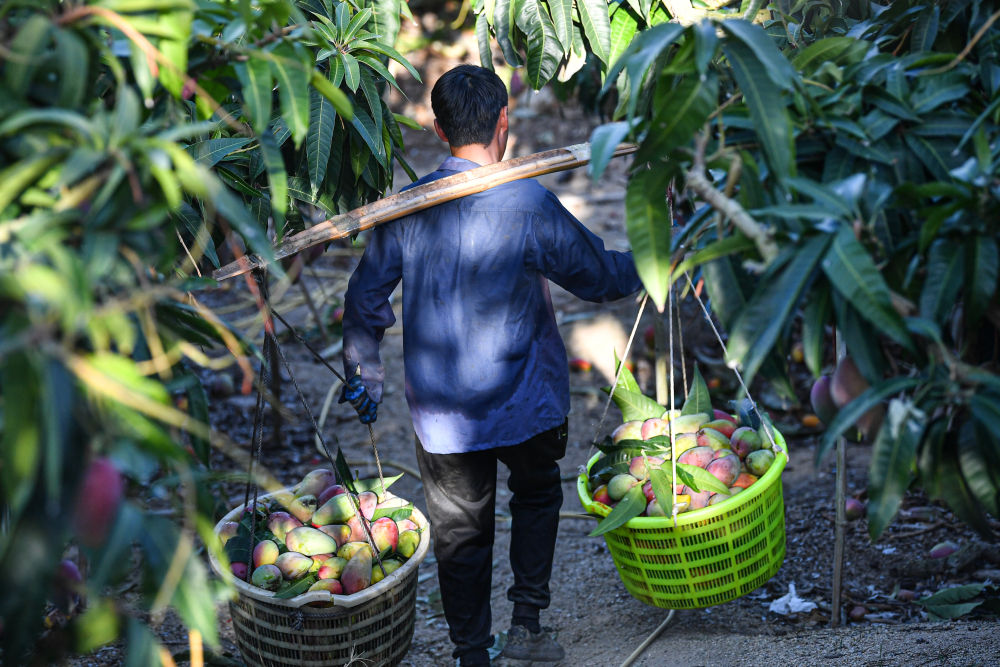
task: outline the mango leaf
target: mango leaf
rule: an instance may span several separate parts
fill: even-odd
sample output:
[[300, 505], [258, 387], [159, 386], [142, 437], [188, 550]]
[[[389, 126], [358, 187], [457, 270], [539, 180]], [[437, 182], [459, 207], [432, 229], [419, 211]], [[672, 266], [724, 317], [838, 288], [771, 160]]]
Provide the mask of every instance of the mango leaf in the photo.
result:
[[209, 168], [214, 166], [228, 156], [250, 143], [251, 139], [242, 137], [211, 139], [191, 144], [184, 149], [199, 163]]
[[623, 421], [644, 420], [653, 417], [659, 417], [664, 413], [664, 408], [654, 400], [637, 391], [624, 390], [616, 387], [612, 399], [621, 411]]
[[[66, 108], [75, 108], [83, 101], [89, 81], [87, 74], [90, 63], [90, 54], [81, 38], [71, 31], [57, 28], [53, 32], [56, 44], [54, 55], [58, 61], [59, 81], [59, 97], [57, 102], [58, 106]], [[8, 68], [14, 63], [8, 62]]]
[[352, 493], [357, 494], [361, 491], [358, 490], [347, 462], [340, 447], [338, 447], [335, 459], [334, 466], [337, 482], [347, 488]]
[[805, 73], [812, 73], [821, 65], [828, 62], [835, 62], [839, 56], [856, 44], [858, 40], [852, 37], [828, 37], [814, 42], [797, 51], [791, 63], [795, 70]]
[[961, 289], [965, 272], [965, 261], [966, 257], [961, 244], [947, 237], [941, 237], [932, 243], [928, 253], [926, 275], [920, 299], [920, 315], [937, 323], [945, 323], [955, 305]]
[[336, 114], [333, 106], [324, 96], [314, 91], [311, 95], [310, 122], [309, 131], [306, 141], [306, 153], [312, 194], [315, 196], [324, 180], [326, 175], [328, 160], [334, 132]]
[[666, 515], [671, 515], [673, 507], [673, 486], [670, 473], [662, 468], [655, 468], [650, 471], [650, 478], [653, 492], [657, 502]]
[[590, 137], [591, 151], [591, 157], [588, 169], [592, 178], [595, 182], [599, 180], [618, 145], [626, 138], [636, 124], [621, 121], [602, 125], [595, 128]]
[[271, 70], [278, 84], [278, 90], [282, 113], [282, 117], [290, 131], [294, 143], [297, 148], [306, 137], [309, 124], [309, 84], [312, 68], [305, 68], [292, 50], [283, 45], [275, 49], [274, 58], [270, 60]]
[[653, 303], [662, 313], [670, 286], [671, 222], [666, 199], [667, 176], [659, 169], [643, 169], [632, 175], [627, 187], [626, 198], [626, 227], [638, 273]]
[[636, 19], [625, 7], [619, 5], [619, 9], [615, 11], [611, 19], [610, 27], [608, 65], [618, 62], [621, 56], [632, 42], [638, 27]]
[[700, 413], [713, 414], [713, 408], [708, 387], [701, 373], [697, 364], [695, 364], [690, 389], [681, 411], [682, 415], [696, 414]]
[[279, 230], [278, 241], [281, 237], [280, 231], [284, 226], [284, 219], [288, 204], [288, 190], [287, 175], [282, 155], [272, 131], [270, 128], [259, 136], [259, 143], [264, 161], [270, 188], [270, 200], [272, 211], [275, 216], [276, 226]]
[[678, 472], [678, 480], [696, 492], [709, 491], [719, 493], [729, 494], [729, 488], [711, 473], [704, 469], [691, 464], [676, 463], [676, 467]]
[[589, 534], [590, 537], [598, 536], [618, 528], [641, 514], [647, 505], [642, 485], [638, 484], [631, 488], [607, 516], [603, 518]]
[[388, 517], [396, 521], [408, 519], [412, 516], [413, 508], [413, 504], [411, 503], [403, 507], [397, 507], [379, 508], [374, 511], [372, 518], [372, 522], [383, 517]]
[[526, 52], [527, 59], [525, 66], [526, 82], [535, 89], [539, 89], [555, 75], [563, 55], [563, 50], [556, 33], [555, 27], [544, 6], [539, 0], [514, 0], [514, 9], [516, 25], [523, 31], [527, 39]]
[[[328, 100], [345, 120], [351, 120], [353, 117], [353, 107], [350, 98], [333, 83], [317, 71], [313, 70], [310, 76], [310, 82], [316, 90]], [[331, 62], [331, 66], [335, 62], [340, 63], [339, 59]]]
[[607, 3], [603, 0], [577, 0], [576, 5], [577, 15], [591, 51], [607, 68], [611, 63], [611, 26]]
[[997, 484], [995, 470], [985, 453], [984, 449], [993, 437], [991, 433], [982, 429], [977, 420], [969, 420], [964, 423], [959, 431], [958, 444], [958, 456], [959, 466], [970, 492], [979, 502], [985, 511], [995, 516], [1000, 515], [1000, 491]]
[[270, 121], [272, 105], [272, 86], [273, 80], [269, 62], [252, 56], [244, 62], [238, 62], [234, 64], [234, 69], [241, 84], [244, 109], [249, 118], [254, 131], [259, 134], [266, 130]]
[[[604, 88], [607, 89], [616, 82], [620, 72], [624, 69], [628, 78], [628, 113], [629, 119], [635, 115], [640, 90], [645, 74], [662, 52], [674, 44], [682, 35], [684, 28], [678, 24], [668, 23], [653, 27], [642, 32], [632, 40], [620, 58], [614, 64], [608, 73]], [[619, 10], [615, 16], [625, 12], [624, 8]]]
[[803, 309], [802, 322], [802, 338], [804, 362], [814, 377], [818, 378], [822, 373], [826, 343], [826, 326], [831, 317], [832, 311], [830, 293], [828, 286], [820, 286], [810, 292], [809, 300]]
[[995, 239], [985, 235], [974, 235], [966, 239], [964, 246], [966, 258], [966, 274], [964, 284], [966, 294], [964, 302], [966, 321], [971, 328], [975, 328], [988, 308], [997, 290], [998, 279], [1000, 279], [1000, 253]]
[[30, 80], [43, 61], [41, 53], [46, 46], [53, 26], [49, 18], [41, 13], [33, 13], [20, 27], [13, 39], [9, 43], [9, 50], [11, 57], [5, 57], [4, 77], [7, 89], [19, 96], [26, 97]]
[[742, 47], [739, 51], [749, 53], [757, 63], [756, 68], [767, 75], [778, 88], [785, 90], [790, 89], [798, 77], [795, 69], [778, 49], [773, 39], [759, 26], [748, 21], [740, 20], [726, 20], [717, 24], [731, 37], [727, 41], [727, 45], [732, 46], [737, 43]]
[[866, 514], [870, 537], [873, 542], [878, 539], [895, 516], [901, 504], [903, 497], [913, 478], [912, 470], [915, 465], [916, 453], [923, 431], [923, 426], [913, 413], [914, 406], [910, 403], [899, 399], [892, 399], [889, 405], [886, 418], [873, 444], [869, 468], [869, 480], [868, 485], [869, 501]]
[[146, 624], [133, 617], [128, 616], [125, 641], [127, 648], [127, 655], [123, 667], [144, 667], [159, 663], [161, 659], [159, 651], [161, 647], [157, 638]]
[[842, 225], [835, 236], [832, 247], [821, 263], [831, 285], [866, 319], [880, 331], [908, 349], [913, 351], [913, 344], [900, 316], [893, 307], [888, 287], [868, 252], [856, 238], [850, 226]]
[[523, 63], [514, 46], [512, 40], [514, 22], [513, 18], [515, 7], [515, 0], [496, 0], [494, 7], [493, 23], [497, 40], [506, 61], [512, 67], [521, 67]]
[[755, 243], [738, 232], [715, 241], [687, 255], [673, 270], [673, 280], [677, 280], [693, 269], [706, 263], [731, 255], [741, 255], [755, 250]]
[[704, 124], [709, 115], [717, 107], [718, 79], [713, 75], [698, 76], [693, 74], [677, 78], [666, 74], [659, 79], [654, 97], [655, 114], [649, 124], [648, 131], [635, 157], [637, 163], [662, 159], [677, 147], [688, 143], [694, 135]]
[[941, 10], [939, 6], [935, 5], [930, 8], [924, 8], [919, 14], [913, 26], [910, 48], [914, 53], [932, 50], [935, 41], [937, 37]]
[[287, 586], [283, 585], [275, 594], [275, 599], [291, 599], [307, 591], [318, 579], [317, 573], [310, 573]]
[[[360, 480], [357, 480], [353, 483], [357, 493], [365, 491], [379, 491], [381, 487], [379, 477]], [[404, 475], [402, 473], [398, 475], [384, 478], [384, 488], [387, 489], [393, 484], [401, 478]]]
[[546, 4], [548, 8], [554, 28], [555, 34], [565, 53], [569, 51], [572, 45], [574, 28], [573, 23], [573, 0], [549, 0]]
[[477, 14], [475, 28], [475, 32], [480, 60], [480, 66], [493, 72], [493, 54], [491, 48], [489, 21], [486, 12]]
[[939, 619], [953, 619], [966, 615], [982, 604], [983, 600], [971, 601], [983, 592], [986, 584], [977, 584], [962, 585], [942, 590], [927, 597], [918, 599], [916, 603], [924, 607], [933, 618]]

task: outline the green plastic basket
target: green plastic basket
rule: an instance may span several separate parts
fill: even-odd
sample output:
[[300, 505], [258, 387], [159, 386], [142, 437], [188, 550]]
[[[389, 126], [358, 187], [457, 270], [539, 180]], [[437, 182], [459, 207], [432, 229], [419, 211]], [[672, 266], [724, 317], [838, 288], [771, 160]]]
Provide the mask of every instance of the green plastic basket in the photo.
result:
[[[781, 474], [787, 463], [786, 444], [781, 434], [774, 430], [774, 439], [780, 450], [766, 474], [745, 490], [718, 504], [677, 515], [675, 527], [673, 517], [635, 517], [622, 526], [603, 535], [619, 574], [628, 592], [637, 599], [647, 604], [664, 609], [695, 609], [720, 604], [746, 595], [761, 586], [778, 572], [785, 557], [785, 529]], [[600, 457], [599, 452], [587, 463], [587, 471], [579, 476], [577, 486], [580, 502], [589, 513], [607, 516], [608, 508], [591, 500], [588, 490], [589, 470]]]

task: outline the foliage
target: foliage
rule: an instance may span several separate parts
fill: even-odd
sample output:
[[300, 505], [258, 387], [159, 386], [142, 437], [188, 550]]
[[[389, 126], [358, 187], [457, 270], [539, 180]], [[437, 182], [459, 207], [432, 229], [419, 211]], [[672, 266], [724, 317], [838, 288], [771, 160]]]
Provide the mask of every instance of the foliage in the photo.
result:
[[[1000, 379], [997, 375], [998, 196], [1000, 73], [997, 3], [987, 0], [952, 3], [911, 0], [889, 4], [808, 2], [779, 3], [762, 27], [740, 20], [657, 25], [641, 33], [609, 70], [606, 87], [618, 86], [619, 120], [595, 132], [595, 149], [629, 138], [640, 142], [627, 187], [627, 227], [638, 267], [651, 297], [661, 308], [672, 283], [694, 269], [704, 278], [715, 313], [729, 334], [727, 354], [748, 380], [758, 375], [788, 386], [785, 349], [801, 333], [808, 367], [817, 377], [833, 362], [831, 332], [835, 328], [871, 388], [844, 407], [824, 437], [819, 456], [868, 408], [891, 399], [889, 414], [874, 440], [870, 486], [873, 539], [888, 523], [911, 482], [946, 501], [961, 519], [988, 533], [987, 513], [1000, 517]], [[663, 222], [671, 217], [678, 228], [671, 240]], [[667, 198], [687, 186], [686, 199]]]
[[[88, 3], [8, 2], [0, 6], [0, 493], [4, 516], [0, 544], [2, 651], [7, 663], [54, 660], [69, 645], [86, 651], [121, 634], [128, 636], [130, 664], [157, 662], [157, 640], [140, 619], [171, 606], [211, 644], [218, 640], [213, 604], [224, 591], [209, 582], [197, 544], [208, 537], [218, 509], [209, 446], [239, 452], [207, 427], [208, 405], [196, 370], [241, 363], [249, 392], [255, 348], [221, 323], [200, 301], [196, 291], [212, 286], [200, 270], [218, 264], [217, 246], [239, 255], [244, 247], [269, 258], [274, 238], [377, 197], [391, 185], [393, 163], [402, 144], [398, 122], [382, 100], [383, 89], [396, 83], [386, 67], [390, 58], [416, 74], [392, 46], [404, 4], [394, 0], [361, 6], [324, 0], [237, 2], [202, 0], [98, 0]], [[88, 463], [99, 455], [109, 457], [126, 478], [128, 499], [118, 510], [107, 539], [91, 547], [74, 532], [74, 509], [88, 503], [77, 495]], [[87, 611], [36, 647], [58, 562], [67, 552], [86, 564]], [[138, 605], [125, 605], [117, 592], [138, 575]], [[181, 518], [178, 523], [149, 508], [153, 503]]]

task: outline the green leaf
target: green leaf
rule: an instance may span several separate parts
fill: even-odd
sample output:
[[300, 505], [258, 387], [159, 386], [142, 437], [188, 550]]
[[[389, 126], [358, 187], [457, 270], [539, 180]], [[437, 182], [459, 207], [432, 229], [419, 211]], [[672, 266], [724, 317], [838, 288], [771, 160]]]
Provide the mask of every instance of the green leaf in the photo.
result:
[[250, 143], [251, 139], [242, 137], [211, 139], [194, 143], [184, 148], [198, 163], [210, 168], [214, 166], [226, 157], [234, 153]]
[[408, 519], [412, 516], [413, 508], [413, 504], [411, 503], [403, 507], [392, 508], [392, 507], [376, 509], [372, 517], [372, 522], [383, 517], [389, 517], [395, 521], [399, 521], [404, 519]]
[[310, 76], [310, 82], [317, 91], [333, 105], [336, 110], [344, 119], [349, 120], [353, 119], [353, 107], [351, 102], [347, 95], [317, 71], [313, 70]]
[[672, 514], [674, 493], [670, 472], [661, 468], [655, 468], [650, 471], [650, 478], [653, 492], [657, 502], [666, 515], [670, 516]]
[[494, 17], [493, 21], [497, 40], [506, 61], [512, 67], [520, 67], [523, 63], [513, 45], [513, 16], [515, 8], [515, 0], [496, 0], [494, 7]]
[[311, 95], [310, 128], [306, 143], [306, 151], [309, 176], [313, 194], [317, 193], [325, 178], [329, 156], [335, 125], [336, 114], [333, 105], [321, 94], [315, 92]]
[[626, 199], [626, 228], [637, 270], [650, 298], [662, 313], [670, 285], [671, 221], [666, 200], [667, 177], [662, 170], [643, 169], [632, 175], [627, 186]]
[[695, 58], [695, 67], [697, 72], [700, 76], [704, 76], [708, 71], [709, 64], [716, 58], [719, 42], [719, 38], [716, 29], [716, 24], [710, 21], [703, 21], [693, 27]]
[[821, 65], [828, 62], [835, 62], [839, 56], [858, 43], [857, 38], [846, 37], [830, 37], [818, 40], [797, 51], [790, 64], [798, 71], [805, 73], [812, 73]]
[[[612, 17], [610, 25], [609, 43], [608, 66], [616, 64], [632, 42], [638, 27], [637, 21], [630, 11], [620, 6]], [[608, 80], [613, 81], [609, 75]]]
[[603, 124], [594, 129], [590, 137], [591, 149], [591, 156], [589, 170], [592, 178], [595, 182], [600, 179], [616, 148], [628, 135], [635, 123], [621, 122]]
[[515, 0], [514, 8], [516, 25], [524, 32], [527, 40], [526, 50], [525, 81], [535, 89], [539, 89], [556, 74], [563, 55], [563, 49], [560, 43], [553, 23], [540, 0]]
[[695, 365], [689, 391], [681, 411], [682, 415], [696, 414], [700, 413], [713, 414], [713, 408], [708, 387], [697, 365]]
[[866, 514], [870, 537], [873, 542], [878, 539], [895, 516], [902, 502], [903, 497], [913, 478], [917, 448], [923, 433], [923, 426], [914, 413], [914, 404], [894, 398], [889, 405], [886, 418], [873, 444], [870, 462], [868, 487], [869, 501]]
[[265, 131], [269, 124], [272, 106], [272, 85], [273, 81], [270, 64], [264, 60], [252, 56], [244, 62], [238, 62], [234, 64], [234, 68], [241, 85], [244, 111], [249, 118], [254, 131], [259, 134]]
[[[380, 481], [378, 478], [371, 478], [369, 479], [357, 480], [353, 483], [357, 493], [364, 491], [373, 491], [377, 492], [381, 490]], [[393, 484], [401, 478], [402, 478], [403, 474], [384, 478], [384, 488], [387, 489]]]
[[493, 54], [491, 49], [490, 30], [489, 21], [486, 12], [481, 12], [476, 16], [475, 32], [480, 60], [480, 66], [493, 72]]
[[913, 31], [911, 37], [910, 50], [915, 53], [932, 50], [935, 41], [937, 37], [940, 17], [940, 6], [934, 5], [930, 8], [924, 7], [919, 13], [913, 26]]
[[965, 261], [966, 257], [961, 244], [947, 237], [941, 237], [932, 243], [928, 253], [926, 275], [920, 298], [920, 315], [937, 323], [945, 323], [955, 305], [961, 289], [965, 272]]
[[613, 400], [621, 411], [623, 421], [642, 420], [653, 417], [659, 417], [664, 413], [664, 408], [654, 400], [637, 391], [633, 391], [616, 388], [612, 396]]
[[[573, 0], [548, 0], [546, 4], [549, 11], [554, 28], [555, 34], [564, 52], [568, 53], [571, 47], [573, 40], [572, 34], [574, 29], [573, 22]], [[604, 11], [605, 17], [607, 14], [606, 7]]]
[[753, 296], [731, 329], [726, 355], [728, 360], [740, 363], [747, 383], [751, 381], [787, 326], [800, 301], [814, 278], [816, 271], [831, 241], [830, 235], [819, 234], [804, 240], [800, 247], [794, 250], [790, 261], [781, 269], [780, 274], [772, 276]]
[[45, 60], [41, 56], [42, 50], [47, 46], [52, 28], [49, 18], [41, 13], [32, 13], [24, 22], [9, 44], [10, 57], [4, 56], [4, 77], [7, 89], [22, 98], [27, 97], [29, 84], [39, 66]]
[[634, 159], [637, 163], [662, 160], [677, 147], [689, 143], [694, 135], [705, 123], [708, 117], [717, 106], [718, 80], [714, 75], [699, 76], [691, 75], [678, 78], [666, 73], [658, 82], [654, 98], [655, 114], [649, 124], [647, 132]]
[[369, 26], [374, 33], [378, 35], [383, 42], [390, 45], [395, 44], [400, 27], [400, 8], [401, 0], [373, 0], [373, 12]]
[[966, 321], [971, 328], [975, 328], [987, 310], [996, 292], [998, 280], [1000, 276], [1000, 253], [995, 239], [984, 235], [975, 235], [965, 239], [966, 275], [964, 285], [966, 295], [964, 304]]
[[[272, 130], [269, 128], [259, 136], [259, 143], [267, 174], [270, 188], [270, 201], [272, 210], [275, 216], [276, 226], [280, 231], [283, 227], [284, 219], [288, 205], [288, 192], [287, 175], [282, 155]], [[279, 241], [281, 235], [279, 230]]]
[[791, 121], [782, 93], [782, 87], [774, 78], [784, 79], [762, 63], [757, 54], [746, 45], [740, 42], [727, 41], [723, 48], [724, 52], [732, 67], [733, 76], [743, 93], [745, 101], [767, 162], [774, 174], [779, 180], [795, 175], [793, 135]]
[[273, 596], [277, 599], [291, 599], [305, 592], [319, 579], [315, 573], [310, 573], [286, 587], [283, 587]]
[[756, 63], [751, 69], [764, 74], [781, 90], [789, 90], [798, 79], [795, 69], [778, 49], [774, 41], [760, 26], [743, 20], [727, 20], [719, 23], [720, 28], [729, 35], [726, 48], [741, 54], [741, 58], [748, 58]]
[[603, 0], [577, 0], [576, 5], [577, 15], [588, 43], [590, 52], [594, 54], [606, 67], [610, 65], [612, 56], [611, 43], [611, 24], [608, 13], [608, 4]]
[[963, 423], [959, 431], [958, 444], [958, 460], [960, 469], [969, 490], [982, 507], [984, 511], [994, 516], [1000, 515], [1000, 490], [997, 485], [996, 470], [991, 464], [985, 450], [993, 438], [992, 432], [981, 427], [981, 423], [976, 420], [970, 420]]
[[590, 537], [598, 536], [618, 528], [642, 513], [647, 504], [641, 483], [631, 488], [607, 516], [603, 518], [589, 534]]
[[730, 255], [741, 255], [754, 252], [756, 248], [755, 243], [738, 232], [731, 236], [727, 236], [687, 255], [675, 268], [673, 272], [673, 280], [678, 280], [693, 269], [702, 265]]
[[56, 44], [54, 55], [58, 62], [59, 78], [59, 96], [57, 102], [58, 106], [62, 107], [75, 108], [83, 102], [90, 80], [87, 76], [90, 64], [90, 53], [81, 39], [74, 32], [57, 28], [53, 32]]
[[832, 314], [831, 302], [829, 289], [824, 286], [820, 286], [813, 290], [803, 311], [802, 322], [802, 338], [804, 362], [814, 377], [818, 378], [822, 373], [826, 343], [826, 325]]
[[[605, 85], [606, 89], [616, 81], [619, 73], [624, 69], [628, 78], [628, 117], [633, 117], [636, 111], [639, 94], [645, 74], [660, 55], [677, 41], [684, 32], [684, 28], [678, 24], [665, 23], [641, 32], [631, 43], [622, 55], [614, 64], [608, 74]], [[624, 11], [618, 10], [616, 17]]]
[[711, 473], [706, 470], [695, 465], [678, 463], [676, 465], [679, 480], [696, 492], [707, 491], [718, 493], [729, 494], [729, 488]]
[[[312, 69], [304, 67], [289, 50], [279, 47], [275, 52], [275, 56], [270, 62], [272, 73], [277, 81], [279, 97], [283, 118], [289, 129], [296, 147], [300, 145], [305, 138], [308, 130], [310, 109], [308, 84], [311, 78]], [[284, 56], [277, 55], [285, 52]]]
[[835, 236], [833, 244], [823, 261], [822, 266], [832, 286], [866, 319], [880, 331], [908, 349], [913, 349], [913, 345], [900, 316], [893, 307], [888, 287], [870, 255], [856, 238], [850, 226], [842, 225]]
[[904, 141], [917, 158], [936, 180], [946, 181], [950, 179], [949, 166], [945, 159], [932, 143], [925, 138], [911, 133], [907, 133], [902, 136]]
[[360, 67], [357, 59], [349, 53], [341, 53], [338, 57], [342, 60], [345, 71], [345, 83], [352, 92], [356, 92], [360, 82]]
[[966, 615], [982, 604], [982, 601], [966, 602], [980, 595], [985, 587], [985, 584], [966, 584], [942, 590], [930, 596], [916, 600], [916, 603], [922, 606], [935, 617], [942, 619], [954, 619]]

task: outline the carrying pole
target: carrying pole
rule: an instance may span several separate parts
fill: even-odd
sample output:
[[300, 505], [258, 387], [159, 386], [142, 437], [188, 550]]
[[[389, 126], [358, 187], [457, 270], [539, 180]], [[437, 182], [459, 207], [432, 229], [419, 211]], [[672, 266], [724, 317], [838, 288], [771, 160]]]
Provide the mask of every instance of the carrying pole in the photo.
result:
[[[588, 164], [592, 155], [589, 142], [529, 155], [475, 168], [397, 193], [328, 219], [290, 237], [275, 248], [274, 255], [278, 261], [321, 243], [344, 238], [415, 212], [512, 181], [575, 168]], [[214, 271], [213, 278], [222, 281], [239, 276], [268, 264], [265, 260], [256, 255], [241, 257], [235, 261]], [[611, 155], [617, 157], [633, 153], [638, 147], [634, 144], [619, 144]]]

